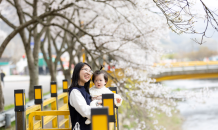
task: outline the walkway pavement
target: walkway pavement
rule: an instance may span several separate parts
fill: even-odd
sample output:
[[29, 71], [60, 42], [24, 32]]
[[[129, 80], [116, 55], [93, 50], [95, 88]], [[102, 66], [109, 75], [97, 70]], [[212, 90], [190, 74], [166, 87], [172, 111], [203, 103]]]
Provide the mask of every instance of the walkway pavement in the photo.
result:
[[[14, 76], [6, 76], [5, 79], [5, 84], [3, 88], [3, 92], [5, 100], [5, 105], [13, 104], [14, 102], [14, 90], [17, 89], [25, 89], [26, 97], [27, 98], [28, 98], [29, 84], [29, 76], [16, 75]], [[40, 74], [39, 79], [39, 84], [37, 85], [42, 85], [43, 91], [43, 93], [49, 92], [50, 90], [50, 77], [49, 75], [41, 76]], [[62, 86], [62, 81], [64, 78], [64, 76], [63, 75], [59, 75], [58, 77], [57, 75], [57, 86], [60, 87]]]
[[5, 82], [18, 81], [28, 81], [30, 79], [29, 76], [23, 75], [8, 75], [10, 76], [5, 76], [4, 80]]

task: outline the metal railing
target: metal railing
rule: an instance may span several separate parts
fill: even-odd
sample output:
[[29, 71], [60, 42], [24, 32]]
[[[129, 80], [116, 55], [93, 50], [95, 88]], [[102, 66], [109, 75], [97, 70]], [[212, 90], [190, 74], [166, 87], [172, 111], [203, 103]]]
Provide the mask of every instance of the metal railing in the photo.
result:
[[[14, 107], [15, 112], [15, 116], [16, 128], [18, 130], [23, 129], [28, 130], [29, 128], [28, 122], [28, 118], [31, 113], [43, 111], [41, 112], [46, 112], [42, 110], [44, 107], [50, 105], [52, 111], [61, 110], [68, 110], [68, 94], [66, 90], [64, 89], [68, 88], [68, 85], [65, 83], [68, 81], [64, 80], [63, 81], [63, 93], [62, 93], [58, 95], [57, 91], [57, 87], [56, 82], [51, 82], [51, 95], [50, 93], [51, 97], [49, 99], [43, 100], [42, 87], [40, 86], [34, 86], [34, 101], [35, 105], [29, 106], [31, 107], [26, 108], [25, 99], [25, 90], [21, 89], [19, 90], [15, 90], [14, 94], [15, 100], [14, 98], [15, 104], [15, 109]], [[59, 123], [57, 115], [53, 116], [41, 116], [37, 115], [36, 114], [34, 123], [33, 125], [35, 129], [42, 128], [47, 124], [50, 122], [52, 122], [52, 128], [58, 128], [63, 125], [65, 125], [65, 128], [70, 128], [69, 123], [69, 115], [65, 115], [63, 120]], [[63, 105], [59, 107], [58, 106], [58, 100], [59, 102], [62, 98], [63, 100]]]
[[154, 66], [162, 66], [177, 67], [192, 66], [197, 66], [212, 65], [218, 65], [218, 61], [192, 61], [188, 62], [181, 62], [167, 63], [155, 63]]
[[[2, 115], [0, 119], [5, 120], [5, 119], [8, 121], [2, 121], [2, 126], [5, 125], [10, 126], [12, 120], [16, 122], [16, 130], [31, 130], [38, 129], [42, 130], [47, 123], [52, 122], [52, 129], [61, 129], [70, 130], [70, 125], [68, 105], [68, 94], [67, 90], [68, 86], [66, 80], [63, 80], [63, 90], [57, 91], [57, 87], [56, 82], [51, 82], [51, 94], [44, 97], [42, 91], [42, 86], [34, 86], [34, 99], [26, 104], [25, 101], [25, 89], [19, 89], [14, 91], [14, 97], [15, 105], [14, 109], [10, 109], [11, 113], [9, 114]], [[112, 93], [109, 97], [103, 95], [102, 102], [104, 107], [100, 108], [95, 108], [91, 110], [92, 130], [97, 130], [103, 126], [105, 130], [114, 129], [112, 128], [119, 130], [118, 121], [118, 108], [114, 104], [114, 98]], [[49, 105], [51, 106], [51, 111], [43, 111], [44, 107]], [[59, 121], [57, 115], [64, 115], [64, 119]], [[114, 93], [118, 92], [116, 87], [112, 87], [110, 88]], [[58, 101], [63, 100], [63, 105], [58, 108]], [[100, 126], [95, 122], [104, 122]], [[44, 130], [48, 130], [51, 128], [46, 128]], [[59, 128], [63, 126], [66, 128]], [[113, 123], [113, 125], [110, 124]]]
[[164, 67], [160, 73], [156, 74], [149, 75], [149, 77], [156, 79], [156, 82], [160, 82], [166, 80], [185, 79], [194, 79], [213, 78], [217, 78], [218, 76], [218, 61], [210, 61], [206, 62], [202, 61], [194, 61], [190, 62], [177, 62], [169, 64], [164, 63], [156, 64], [154, 65], [157, 66], [164, 66]]
[[[7, 126], [5, 127], [9, 127], [11, 123], [11, 122], [15, 121], [15, 114], [14, 107], [10, 109], [1, 113], [0, 114], [0, 127]], [[26, 108], [27, 108], [34, 105], [34, 100], [32, 100], [27, 103], [26, 104]], [[44, 96], [43, 95], [43, 100], [45, 100], [51, 98], [51, 96], [52, 95], [48, 94]], [[58, 95], [64, 92], [63, 91], [63, 90], [58, 90]]]

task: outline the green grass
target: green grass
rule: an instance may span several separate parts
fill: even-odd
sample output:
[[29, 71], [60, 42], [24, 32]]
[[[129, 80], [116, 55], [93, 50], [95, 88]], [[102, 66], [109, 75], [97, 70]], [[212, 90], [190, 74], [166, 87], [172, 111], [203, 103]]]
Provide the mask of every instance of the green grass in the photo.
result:
[[[14, 104], [12, 104], [4, 106], [4, 111], [8, 110], [12, 108], [14, 108]], [[25, 100], [26, 103], [29, 102], [29, 98], [26, 98], [26, 102]]]
[[10, 128], [6, 128], [6, 129], [4, 127], [0, 127], [0, 130], [11, 130], [15, 130], [15, 124], [16, 126], [15, 121], [14, 121], [12, 122], [11, 123], [11, 127]]
[[171, 117], [166, 116], [166, 114], [164, 113], [157, 114], [155, 115], [155, 119], [159, 120], [158, 121], [157, 127], [158, 126], [163, 126], [167, 129], [165, 130], [181, 130], [183, 121], [182, 117], [181, 117], [179, 112], [177, 113], [175, 113], [173, 112]]
[[9, 104], [11, 105], [4, 106], [4, 109], [5, 111], [10, 109], [13, 108], [14, 108], [14, 104]]
[[186, 90], [188, 89], [184, 89], [178, 88], [176, 89], [171, 90], [174, 91], [181, 91]]

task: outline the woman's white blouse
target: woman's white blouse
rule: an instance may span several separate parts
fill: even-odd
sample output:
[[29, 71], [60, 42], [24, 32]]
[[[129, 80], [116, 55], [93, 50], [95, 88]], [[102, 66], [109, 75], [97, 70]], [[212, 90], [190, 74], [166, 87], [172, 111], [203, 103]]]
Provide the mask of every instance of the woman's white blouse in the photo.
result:
[[91, 107], [88, 105], [87, 104], [85, 99], [82, 95], [80, 91], [76, 89], [73, 89], [70, 94], [70, 105], [75, 108], [77, 112], [81, 114], [82, 117], [85, 117], [89, 119], [91, 118]]

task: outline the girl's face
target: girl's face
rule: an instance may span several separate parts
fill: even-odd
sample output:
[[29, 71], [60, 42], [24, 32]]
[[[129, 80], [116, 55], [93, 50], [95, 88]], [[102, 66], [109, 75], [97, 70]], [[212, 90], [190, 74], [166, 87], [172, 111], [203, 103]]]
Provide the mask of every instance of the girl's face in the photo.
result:
[[84, 86], [86, 82], [88, 82], [91, 78], [92, 71], [90, 67], [86, 65], [84, 65], [80, 71], [79, 76], [79, 81], [78, 82], [80, 86]]
[[101, 75], [97, 75], [95, 78], [94, 83], [97, 88], [102, 88], [106, 83], [105, 79], [104, 78], [104, 74], [99, 74]]

